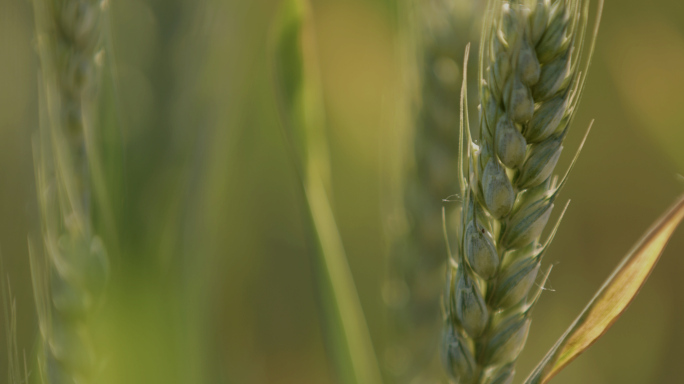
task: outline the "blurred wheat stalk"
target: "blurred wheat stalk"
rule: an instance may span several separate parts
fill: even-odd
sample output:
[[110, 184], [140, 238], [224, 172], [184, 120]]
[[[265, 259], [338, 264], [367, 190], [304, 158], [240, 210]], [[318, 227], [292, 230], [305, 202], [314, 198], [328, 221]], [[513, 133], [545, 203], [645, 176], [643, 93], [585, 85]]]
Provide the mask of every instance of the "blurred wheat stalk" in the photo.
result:
[[[35, 296], [43, 347], [40, 357], [40, 372], [42, 381], [49, 384], [68, 383], [96, 383], [101, 360], [93, 341], [92, 317], [101, 302], [109, 267], [108, 254], [101, 235], [94, 225], [95, 212], [107, 217], [104, 180], [94, 145], [99, 117], [99, 92], [104, 62], [103, 41], [107, 2], [91, 0], [34, 0], [34, 7], [38, 53], [40, 58], [40, 128], [34, 144], [36, 179], [42, 230], [42, 248], [30, 243], [31, 264]], [[101, 205], [94, 208], [93, 200]]]
[[[389, 322], [392, 326], [391, 341], [384, 358], [390, 374], [398, 383], [427, 382], [440, 382], [442, 375], [439, 366], [434, 362], [440, 335], [440, 324], [438, 320], [440, 309], [440, 299], [443, 289], [441, 278], [444, 274], [447, 251], [442, 228], [442, 202], [459, 189], [455, 177], [457, 166], [458, 133], [454, 128], [459, 122], [458, 104], [460, 96], [461, 63], [470, 32], [475, 24], [473, 14], [475, 2], [468, 0], [457, 1], [429, 0], [412, 2], [407, 17], [412, 21], [411, 40], [416, 48], [410, 55], [416, 55], [420, 96], [414, 118], [411, 161], [403, 167], [404, 201], [403, 214], [406, 218], [406, 228], [396, 235], [390, 250], [389, 275], [383, 289], [383, 295], [389, 310]], [[457, 204], [447, 204], [447, 216], [451, 218], [457, 209]]]

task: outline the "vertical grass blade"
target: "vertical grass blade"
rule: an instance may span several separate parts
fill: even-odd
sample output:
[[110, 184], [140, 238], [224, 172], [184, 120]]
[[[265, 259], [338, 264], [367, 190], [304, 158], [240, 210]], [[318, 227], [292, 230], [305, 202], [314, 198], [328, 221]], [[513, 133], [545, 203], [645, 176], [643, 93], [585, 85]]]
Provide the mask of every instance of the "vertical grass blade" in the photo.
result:
[[642, 287], [654, 268], [669, 240], [673, 233], [684, 217], [684, 194], [650, 229], [623, 260], [607, 280], [575, 321], [542, 360], [525, 382], [529, 384], [546, 383], [560, 371], [601, 337], [623, 313]]
[[334, 319], [329, 319], [327, 332], [337, 339], [336, 351], [339, 373], [346, 378], [345, 383], [381, 383], [381, 376], [369, 333], [340, 236], [332, 209], [321, 180], [313, 174], [306, 187], [306, 196], [310, 218], [315, 232], [318, 262], [320, 269], [317, 273], [321, 276], [323, 289], [330, 296], [322, 298], [328, 316], [334, 316]]
[[272, 57], [274, 80], [283, 128], [290, 148], [290, 152], [300, 177], [308, 218], [309, 231], [316, 251], [314, 261], [316, 274], [320, 279], [321, 305], [324, 311], [327, 338], [333, 350], [337, 372], [342, 383], [370, 384], [381, 383], [381, 375], [361, 306], [328, 195], [329, 183], [329, 163], [328, 144], [325, 132], [325, 119], [315, 50], [313, 26], [308, 5], [305, 0], [285, 0], [272, 44]]

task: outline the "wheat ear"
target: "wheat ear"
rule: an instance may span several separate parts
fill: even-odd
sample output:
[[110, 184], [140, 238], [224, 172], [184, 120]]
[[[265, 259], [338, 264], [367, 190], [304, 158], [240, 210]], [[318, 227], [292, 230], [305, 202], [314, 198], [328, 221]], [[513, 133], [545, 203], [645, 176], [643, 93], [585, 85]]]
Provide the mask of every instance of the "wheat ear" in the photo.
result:
[[[552, 175], [582, 92], [587, 70], [580, 71], [588, 14], [588, 1], [573, 0], [489, 1], [480, 50], [480, 146], [472, 143], [467, 125], [467, 108], [463, 109], [462, 138], [466, 144], [462, 153], [459, 179], [464, 202], [456, 255], [447, 271], [447, 288], [445, 296], [445, 322], [442, 353], [445, 367], [452, 380], [459, 383], [511, 383], [515, 372], [514, 365], [525, 344], [530, 326], [530, 312], [542, 290], [531, 293], [539, 273], [541, 260], [557, 229], [557, 225], [544, 243], [539, 240], [554, 207], [558, 193], [566, 179], [560, 181]], [[538, 286], [543, 287], [547, 272]], [[593, 50], [592, 41], [587, 66]]]
[[35, 247], [31, 247], [32, 274], [41, 333], [44, 347], [40, 356], [42, 382], [53, 384], [70, 383], [94, 383], [99, 362], [92, 343], [92, 316], [100, 301], [108, 272], [108, 256], [102, 241], [93, 228], [91, 214], [90, 163], [88, 153], [88, 137], [96, 120], [101, 41], [102, 20], [106, 2], [91, 0], [33, 0], [41, 70], [39, 78], [40, 88], [40, 128], [34, 146], [37, 187], [45, 259], [39, 257]]

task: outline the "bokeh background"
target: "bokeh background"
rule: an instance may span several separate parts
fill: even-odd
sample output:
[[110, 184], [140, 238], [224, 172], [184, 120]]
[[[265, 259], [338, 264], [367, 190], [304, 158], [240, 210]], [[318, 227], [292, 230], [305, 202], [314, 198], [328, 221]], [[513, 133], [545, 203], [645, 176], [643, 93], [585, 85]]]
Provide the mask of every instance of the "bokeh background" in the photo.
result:
[[[115, 258], [109, 296], [100, 316], [99, 342], [107, 351], [104, 369], [108, 383], [335, 383], [335, 374], [324, 345], [323, 322], [317, 309], [315, 276], [306, 244], [297, 178], [280, 131], [269, 61], [269, 38], [279, 5], [278, 0], [109, 0], [120, 101], [122, 135], [126, 158], [126, 218], [128, 250]], [[545, 261], [556, 265], [535, 314], [531, 334], [519, 363], [519, 381], [536, 364], [637, 239], [684, 188], [684, 3], [678, 0], [623, 0], [607, 2], [586, 92], [558, 168], [565, 169], [591, 118], [597, 121], [561, 199], [573, 201]], [[391, 339], [382, 289], [388, 266], [388, 222], [400, 199], [398, 176], [402, 156], [409, 156], [412, 67], [407, 59], [409, 40], [400, 9], [394, 0], [312, 0], [332, 154], [333, 202], [346, 251], [379, 360]], [[38, 70], [31, 3], [23, 0], [0, 0], [0, 243], [5, 273], [9, 278], [17, 309], [19, 346], [32, 366], [37, 344], [37, 327], [30, 278], [27, 237], [38, 229], [31, 142], [38, 125]], [[677, 231], [655, 272], [630, 308], [603, 339], [555, 378], [555, 383], [676, 383], [684, 380], [680, 365], [684, 357], [684, 230]], [[0, 377], [6, 377], [6, 350], [0, 347]], [[1, 326], [0, 345], [8, 336]], [[477, 30], [468, 39], [478, 42]], [[482, 18], [475, 6], [472, 17]]]

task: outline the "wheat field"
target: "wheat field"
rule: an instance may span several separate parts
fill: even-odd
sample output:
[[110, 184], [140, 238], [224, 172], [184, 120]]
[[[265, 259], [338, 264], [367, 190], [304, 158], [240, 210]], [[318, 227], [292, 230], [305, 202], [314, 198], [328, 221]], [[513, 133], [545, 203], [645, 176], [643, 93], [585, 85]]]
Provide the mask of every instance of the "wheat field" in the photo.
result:
[[[102, 299], [88, 319], [98, 360], [95, 370], [98, 383], [256, 383], [345, 383], [338, 368], [325, 307], [330, 303], [311, 241], [299, 167], [292, 160], [274, 88], [272, 46], [281, 0], [106, 0], [106, 41], [102, 41], [100, 99], [109, 109], [100, 111], [109, 133], [102, 143], [102, 170], [113, 209], [111, 217], [95, 208], [92, 226], [108, 236], [109, 275]], [[555, 173], [564, 174], [591, 120], [595, 121], [582, 153], [557, 201], [546, 235], [567, 201], [572, 200], [556, 236], [544, 258], [544, 267], [555, 266], [535, 309], [528, 341], [517, 363], [518, 382], [526, 376], [584, 306], [625, 253], [684, 188], [684, 7], [676, 0], [651, 2], [627, 0], [606, 3], [591, 70]], [[388, 304], [415, 293], [389, 290], [386, 283], [395, 260], [391, 254], [396, 235], [407, 229], [404, 209], [405, 165], [415, 160], [415, 114], [420, 104], [420, 39], [415, 36], [419, 19], [406, 16], [422, 1], [366, 0], [310, 0], [327, 140], [328, 165], [320, 169], [384, 383], [399, 383], [396, 373], [412, 359], [393, 347], [398, 341]], [[20, 366], [26, 361], [30, 383], [39, 383], [40, 336], [28, 244], [40, 244], [42, 229], [34, 147], [41, 123], [41, 68], [32, 1], [0, 0], [0, 251], [3, 277], [16, 313], [16, 329], [9, 328], [10, 316], [0, 316], [0, 383], [8, 376], [10, 357], [5, 345], [16, 337]], [[656, 269], [627, 312], [600, 341], [555, 378], [553, 383], [678, 383], [683, 379], [678, 363], [684, 358], [684, 279], [684, 230], [677, 230]], [[480, 27], [485, 7], [476, 0], [444, 0], [471, 24], [459, 30], [459, 47], [471, 42], [470, 74], [476, 77]], [[433, 204], [448, 211], [458, 209], [458, 174], [452, 174], [456, 186]], [[461, 61], [441, 62], [439, 72], [460, 89]], [[477, 135], [477, 81], [468, 83], [471, 125]], [[447, 383], [435, 353], [426, 364], [440, 383]], [[424, 341], [434, 337], [434, 329], [411, 335]], [[440, 295], [444, 276], [437, 271], [435, 277]], [[446, 123], [458, 134], [458, 121]], [[440, 225], [435, 236], [443, 239]]]

